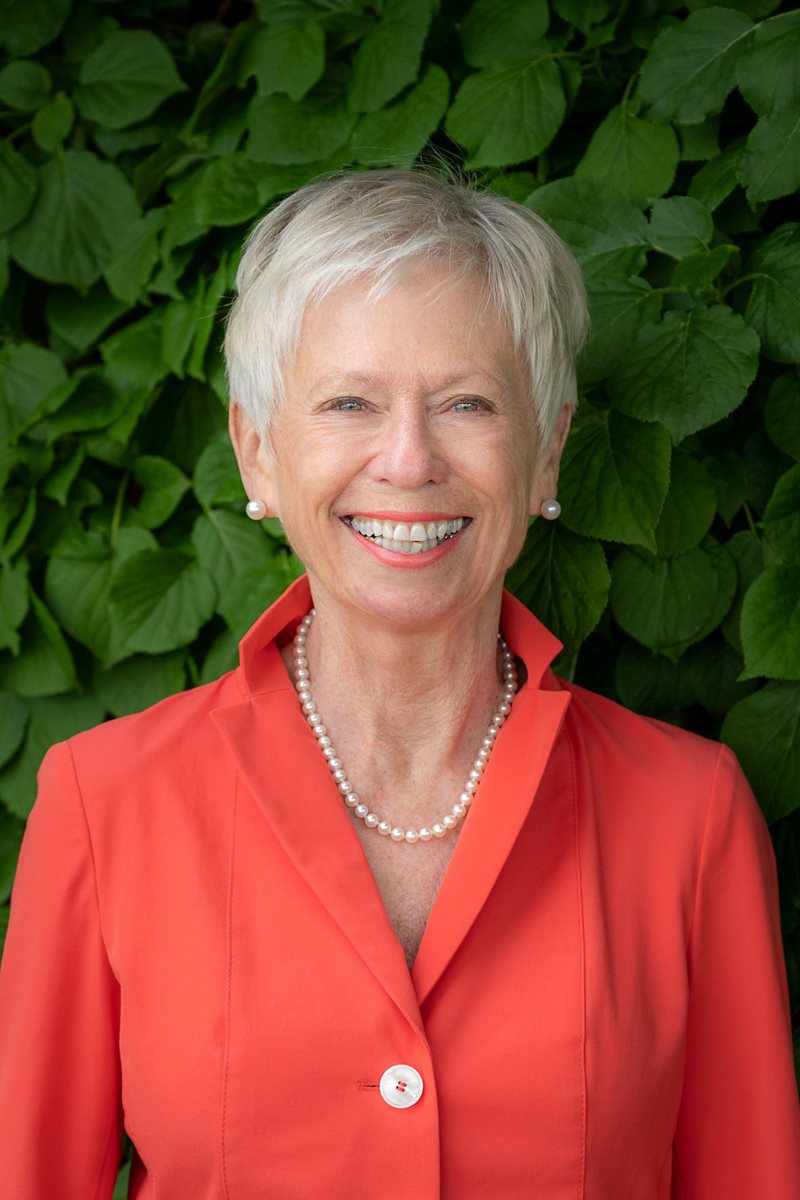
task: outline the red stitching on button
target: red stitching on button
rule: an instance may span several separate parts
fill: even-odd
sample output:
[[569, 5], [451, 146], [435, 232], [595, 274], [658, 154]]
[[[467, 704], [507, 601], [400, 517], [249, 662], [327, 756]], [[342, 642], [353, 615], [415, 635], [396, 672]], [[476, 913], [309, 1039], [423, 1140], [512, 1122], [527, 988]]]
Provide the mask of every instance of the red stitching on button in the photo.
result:
[[403, 1092], [405, 1091], [408, 1085], [406, 1081], [397, 1081], [396, 1086], [396, 1090]]

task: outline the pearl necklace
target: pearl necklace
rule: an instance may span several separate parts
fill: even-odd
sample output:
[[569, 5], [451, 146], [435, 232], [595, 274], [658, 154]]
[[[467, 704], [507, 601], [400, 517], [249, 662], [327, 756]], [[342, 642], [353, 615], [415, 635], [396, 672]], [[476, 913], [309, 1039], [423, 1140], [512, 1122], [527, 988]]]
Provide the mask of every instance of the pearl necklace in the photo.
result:
[[397, 843], [403, 842], [410, 845], [444, 837], [465, 815], [472, 801], [500, 728], [509, 714], [517, 686], [517, 675], [514, 659], [500, 633], [498, 637], [502, 657], [504, 680], [503, 694], [486, 732], [464, 788], [450, 812], [429, 827], [403, 829], [381, 818], [359, 799], [334, 748], [312, 696], [306, 648], [307, 634], [317, 610], [313, 609], [300, 623], [293, 644], [295, 684], [304, 714], [315, 736], [346, 806], [371, 829]]

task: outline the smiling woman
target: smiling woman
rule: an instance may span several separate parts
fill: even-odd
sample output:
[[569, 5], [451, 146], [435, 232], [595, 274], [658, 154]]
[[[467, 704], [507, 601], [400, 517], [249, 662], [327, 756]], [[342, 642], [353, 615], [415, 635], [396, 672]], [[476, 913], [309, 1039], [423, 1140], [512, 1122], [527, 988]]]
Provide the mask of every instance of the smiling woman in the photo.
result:
[[255, 227], [244, 252], [227, 333], [231, 436], [253, 519], [276, 515], [307, 572], [255, 622], [240, 644], [240, 665], [219, 680], [60, 743], [47, 753], [23, 849], [0, 988], [0, 1162], [14, 1200], [109, 1198], [124, 1126], [134, 1145], [131, 1200], [371, 1199], [389, 1190], [421, 1200], [717, 1200], [789, 1199], [800, 1194], [800, 1135], [773, 852], [765, 821], [732, 752], [717, 743], [636, 714], [557, 676], [550, 667], [562, 644], [503, 587], [532, 517], [558, 518], [558, 468], [576, 400], [575, 358], [587, 328], [580, 272], [551, 228], [520, 205], [423, 172], [368, 171], [325, 178], [280, 204]]

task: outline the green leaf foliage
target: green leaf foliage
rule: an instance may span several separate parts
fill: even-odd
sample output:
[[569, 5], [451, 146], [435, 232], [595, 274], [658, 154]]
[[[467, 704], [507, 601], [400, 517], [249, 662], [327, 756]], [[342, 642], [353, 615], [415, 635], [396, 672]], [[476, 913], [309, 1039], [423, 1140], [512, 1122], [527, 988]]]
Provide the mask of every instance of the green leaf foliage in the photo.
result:
[[[564, 237], [582, 269], [592, 329], [578, 362], [579, 401], [560, 467], [558, 523], [535, 519], [507, 582], [566, 645], [556, 670], [643, 713], [731, 743], [772, 822], [786, 912], [800, 912], [800, 715], [800, 231], [793, 202], [800, 183], [800, 13], [773, 0], [649, 0], [646, 6], [599, 0], [374, 0], [260, 0], [254, 5], [179, 6], [60, 0], [0, 1], [0, 897], [0, 930], [13, 861], [46, 747], [108, 717], [124, 716], [235, 666], [238, 639], [301, 568], [276, 520], [253, 523], [227, 432], [227, 388], [220, 349], [242, 242], [260, 217], [298, 187], [340, 169], [425, 167], [462, 173], [468, 182], [524, 204]], [[786, 941], [794, 1011], [800, 1019], [800, 945]]]
[[75, 94], [76, 103], [83, 117], [109, 129], [123, 128], [147, 117], [169, 97], [186, 88], [176, 70], [173, 58], [162, 41], [149, 31], [119, 31], [114, 32], [98, 46], [82, 65], [79, 85]]

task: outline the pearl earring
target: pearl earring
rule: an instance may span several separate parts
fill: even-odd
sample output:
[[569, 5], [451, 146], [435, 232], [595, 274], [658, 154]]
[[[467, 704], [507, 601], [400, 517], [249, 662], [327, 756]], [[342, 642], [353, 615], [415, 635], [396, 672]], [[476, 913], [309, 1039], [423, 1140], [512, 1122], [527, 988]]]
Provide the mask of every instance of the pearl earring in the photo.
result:
[[266, 506], [263, 500], [259, 499], [250, 499], [245, 506], [245, 512], [251, 519], [256, 520], [263, 518], [266, 514]]
[[558, 501], [554, 499], [548, 499], [542, 502], [540, 510], [541, 515], [548, 520], [555, 520], [561, 515], [561, 507]]

